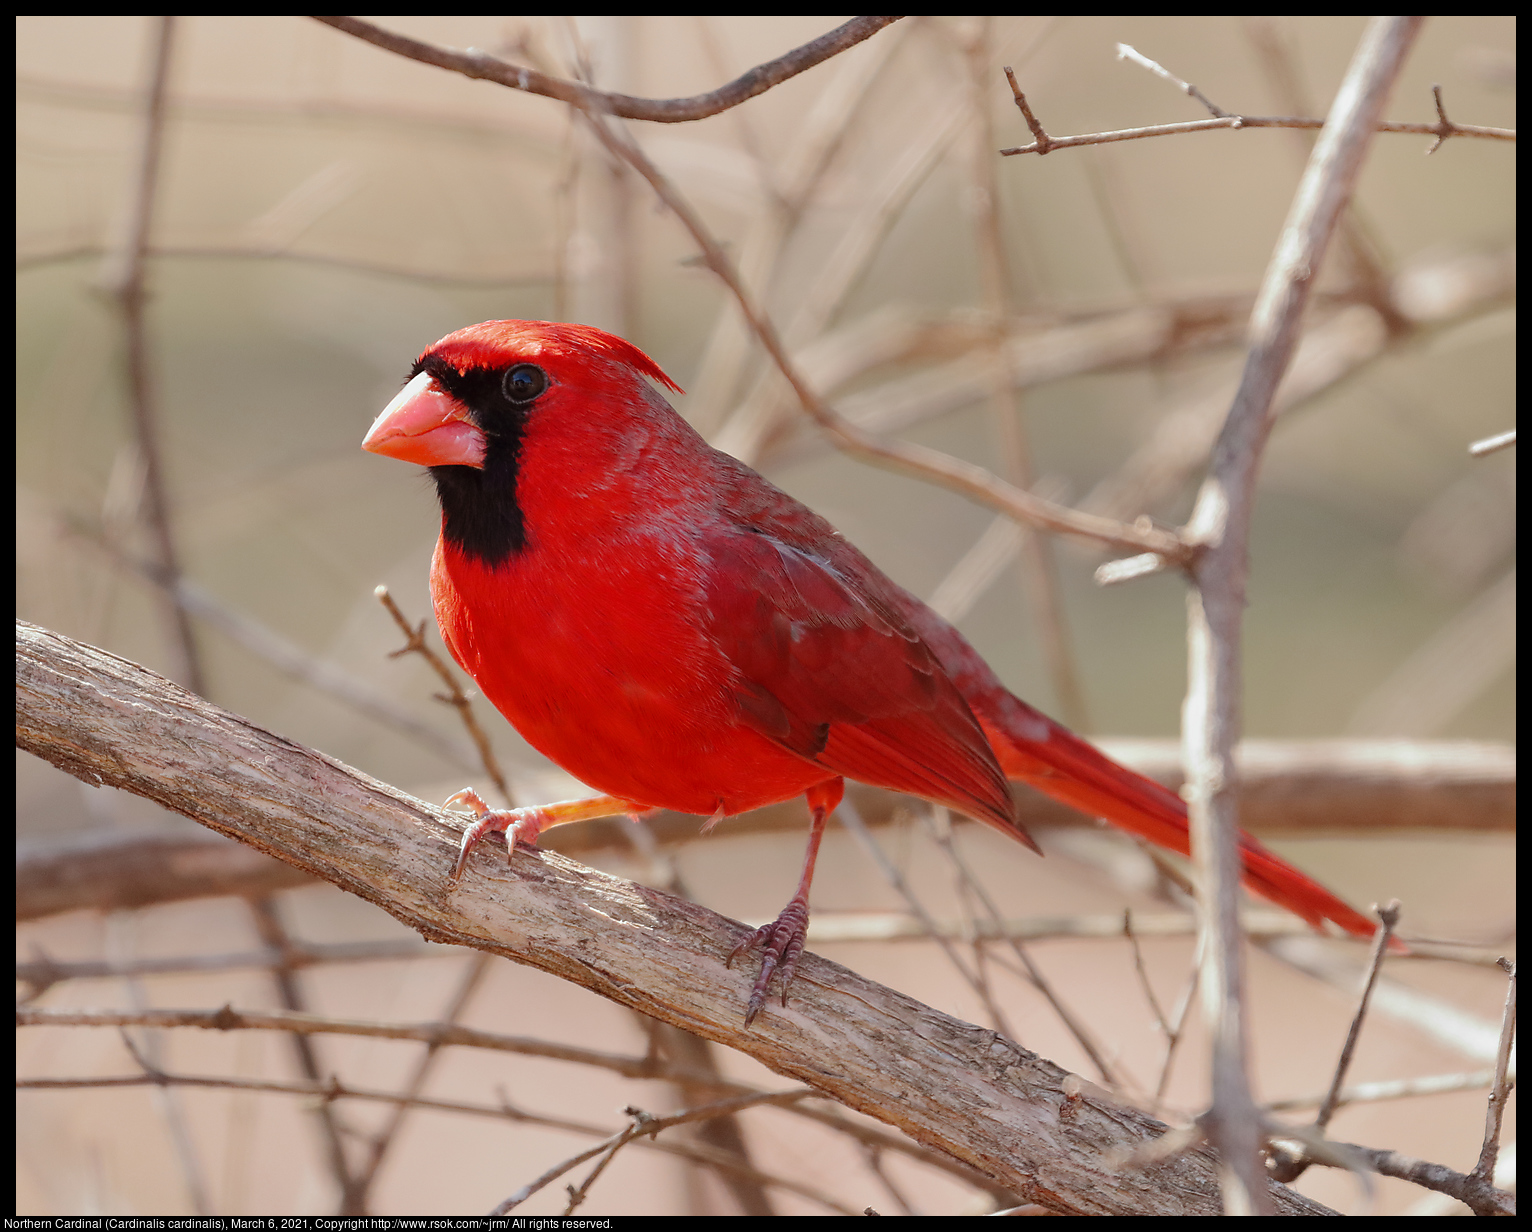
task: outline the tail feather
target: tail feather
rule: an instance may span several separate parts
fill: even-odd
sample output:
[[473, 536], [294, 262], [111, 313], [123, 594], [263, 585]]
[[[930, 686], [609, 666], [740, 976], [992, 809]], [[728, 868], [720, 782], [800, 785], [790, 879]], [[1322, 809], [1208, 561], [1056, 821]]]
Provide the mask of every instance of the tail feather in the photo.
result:
[[[1005, 773], [1064, 803], [1177, 853], [1190, 854], [1189, 822], [1182, 798], [1162, 785], [1120, 765], [1007, 691], [984, 660], [949, 623], [907, 591], [896, 595], [902, 612], [931, 647], [982, 725]], [[1371, 937], [1377, 925], [1250, 837], [1240, 833], [1245, 886], [1318, 927], [1327, 919], [1354, 936]]]
[[[1190, 854], [1189, 824], [1184, 801], [1164, 786], [1109, 759], [1096, 748], [1007, 693], [1004, 703], [979, 710], [980, 721], [1007, 775], [1089, 815], [1101, 817], [1121, 829], [1182, 855]], [[1246, 888], [1295, 913], [1317, 929], [1327, 919], [1354, 936], [1371, 937], [1377, 925], [1242, 831], [1240, 842]]]

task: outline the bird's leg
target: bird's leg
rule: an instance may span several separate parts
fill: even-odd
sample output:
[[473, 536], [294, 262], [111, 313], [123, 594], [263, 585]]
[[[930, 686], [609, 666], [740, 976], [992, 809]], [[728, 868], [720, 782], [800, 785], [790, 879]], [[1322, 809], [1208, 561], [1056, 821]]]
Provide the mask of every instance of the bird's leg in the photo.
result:
[[625, 814], [636, 817], [655, 811], [647, 806], [615, 797], [603, 796], [508, 810], [492, 810], [473, 789], [466, 788], [456, 793], [445, 802], [447, 806], [463, 804], [475, 814], [476, 819], [464, 832], [457, 861], [450, 876], [451, 883], [459, 882], [473, 848], [488, 834], [501, 831], [506, 834], [508, 862], [517, 842], [534, 847], [540, 833], [554, 826], [592, 818]]
[[837, 778], [810, 788], [805, 794], [813, 817], [802, 872], [796, 893], [775, 921], [754, 931], [734, 949], [725, 966], [729, 966], [745, 951], [759, 947], [761, 951], [760, 971], [747, 1004], [745, 1024], [748, 1028], [764, 1004], [773, 973], [780, 970], [782, 1005], [786, 1006], [789, 986], [805, 943], [809, 910], [808, 901], [815, 863], [828, 816], [839, 803], [844, 791], [844, 780]]

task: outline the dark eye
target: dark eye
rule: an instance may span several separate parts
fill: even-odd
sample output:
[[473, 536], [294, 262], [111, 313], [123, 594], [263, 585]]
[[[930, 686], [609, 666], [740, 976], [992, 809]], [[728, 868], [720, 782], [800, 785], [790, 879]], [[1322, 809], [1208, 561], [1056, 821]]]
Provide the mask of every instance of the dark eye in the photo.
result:
[[530, 364], [519, 364], [509, 369], [503, 379], [503, 391], [506, 398], [513, 403], [527, 403], [537, 398], [546, 390], [548, 383], [545, 373], [537, 366]]

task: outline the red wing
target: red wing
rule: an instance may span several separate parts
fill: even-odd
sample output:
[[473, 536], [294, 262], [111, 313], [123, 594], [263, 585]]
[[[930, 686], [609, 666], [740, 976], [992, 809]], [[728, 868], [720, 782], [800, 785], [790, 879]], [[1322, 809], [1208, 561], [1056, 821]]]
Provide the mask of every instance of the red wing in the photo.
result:
[[[913, 596], [882, 575], [825, 520], [776, 490], [737, 461], [717, 454], [717, 481], [728, 515], [739, 527], [752, 527], [818, 561], [834, 579], [841, 579], [874, 610], [883, 624], [918, 642], [925, 661], [936, 659], [937, 670], [985, 725], [992, 753], [1007, 773], [1086, 813], [1102, 817], [1122, 829], [1184, 854], [1190, 847], [1185, 805], [1175, 793], [1111, 760], [1009, 693], [974, 649], [950, 625]], [[1371, 936], [1375, 924], [1245, 834], [1240, 835], [1246, 885], [1313, 923], [1327, 918], [1357, 936]], [[888, 779], [847, 768], [846, 774], [880, 783]], [[880, 750], [860, 750], [865, 759], [877, 762]], [[1008, 832], [1027, 839], [1017, 826], [1007, 826]], [[902, 789], [933, 796], [917, 786]]]
[[742, 722], [779, 744], [839, 774], [942, 802], [1016, 834], [1008, 785], [973, 714], [928, 647], [896, 612], [840, 575], [824, 561], [765, 532], [745, 526], [729, 526], [708, 544], [712, 557], [708, 588], [710, 631], [740, 675], [734, 690]]

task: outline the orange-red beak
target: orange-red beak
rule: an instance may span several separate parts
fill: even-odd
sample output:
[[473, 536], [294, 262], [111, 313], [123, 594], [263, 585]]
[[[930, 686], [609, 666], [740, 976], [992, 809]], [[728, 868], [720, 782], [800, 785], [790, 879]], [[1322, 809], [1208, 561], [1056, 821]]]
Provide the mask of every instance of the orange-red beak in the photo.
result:
[[485, 449], [484, 434], [472, 423], [464, 406], [440, 387], [428, 372], [420, 372], [388, 404], [374, 422], [362, 444], [363, 450], [425, 466], [464, 465], [482, 469]]

